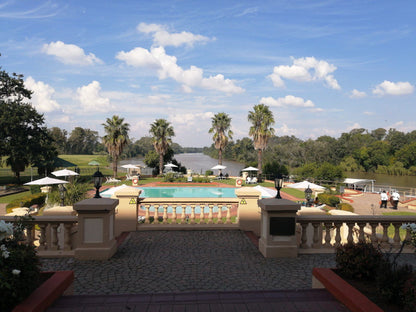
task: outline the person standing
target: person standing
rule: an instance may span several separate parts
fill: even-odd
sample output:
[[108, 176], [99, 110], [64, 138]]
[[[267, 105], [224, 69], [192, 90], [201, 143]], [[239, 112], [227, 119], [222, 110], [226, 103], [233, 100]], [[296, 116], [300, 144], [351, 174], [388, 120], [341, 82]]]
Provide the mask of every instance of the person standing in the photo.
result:
[[400, 197], [399, 192], [398, 194], [397, 190], [393, 190], [395, 191], [392, 193], [393, 206], [394, 207], [392, 208], [397, 210], [398, 206], [398, 204]]
[[381, 198], [380, 208], [387, 208], [388, 195], [387, 194], [385, 190], [383, 190], [380, 196]]

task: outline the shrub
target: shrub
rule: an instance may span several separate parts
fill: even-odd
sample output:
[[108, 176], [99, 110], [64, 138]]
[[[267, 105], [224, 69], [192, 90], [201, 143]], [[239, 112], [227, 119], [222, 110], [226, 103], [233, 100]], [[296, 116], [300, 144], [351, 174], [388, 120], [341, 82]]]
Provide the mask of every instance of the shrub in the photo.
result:
[[209, 176], [214, 174], [212, 170], [206, 170], [205, 172], [205, 176]]
[[340, 202], [340, 198], [336, 196], [324, 193], [320, 193], [322, 194], [318, 194], [318, 196], [319, 202], [320, 202], [327, 205], [332, 207], [336, 207]]
[[8, 208], [12, 208], [21, 207], [21, 205], [25, 207], [29, 207], [36, 204], [37, 205], [41, 206], [45, 205], [46, 193], [35, 193], [37, 194], [33, 194], [22, 197], [11, 202], [5, 207]]
[[383, 254], [375, 247], [370, 243], [361, 242], [356, 244], [350, 243], [341, 246], [336, 249], [336, 266], [339, 270], [341, 274], [347, 277], [362, 280], [374, 280], [379, 266], [383, 260]]
[[337, 209], [345, 211], [354, 212], [354, 209], [350, 204], [346, 203], [340, 203], [339, 205], [338, 203]]
[[0, 311], [11, 311], [15, 306], [26, 298], [38, 286], [40, 277], [40, 266], [39, 261], [36, 255], [35, 247], [33, 245], [24, 243], [23, 231], [27, 228], [25, 222], [29, 217], [20, 217], [17, 221], [14, 226], [1, 220], [0, 223], [0, 292], [1, 296], [0, 305]]

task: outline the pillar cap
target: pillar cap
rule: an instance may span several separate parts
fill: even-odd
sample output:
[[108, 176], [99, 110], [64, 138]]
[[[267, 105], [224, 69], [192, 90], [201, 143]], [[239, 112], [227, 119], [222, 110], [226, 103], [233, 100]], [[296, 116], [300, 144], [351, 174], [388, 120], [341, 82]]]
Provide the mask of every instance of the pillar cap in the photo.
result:
[[263, 209], [261, 210], [272, 211], [294, 211], [294, 212], [298, 211], [301, 207], [301, 205], [292, 201], [286, 199], [266, 198], [264, 199], [258, 200], [258, 205]]
[[91, 211], [95, 212], [104, 211], [109, 211], [114, 210], [119, 203], [119, 199], [101, 198], [89, 198], [91, 199], [86, 199], [74, 204], [74, 208], [77, 212], [84, 211], [82, 212]]

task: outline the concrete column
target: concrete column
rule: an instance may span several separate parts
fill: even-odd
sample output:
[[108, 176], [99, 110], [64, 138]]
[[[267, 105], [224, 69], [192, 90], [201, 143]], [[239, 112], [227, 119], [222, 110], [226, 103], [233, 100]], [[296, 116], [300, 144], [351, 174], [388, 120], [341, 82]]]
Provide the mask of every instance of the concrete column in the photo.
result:
[[260, 209], [258, 205], [258, 201], [261, 195], [261, 192], [251, 187], [243, 187], [235, 190], [236, 195], [239, 200], [238, 207], [238, 219], [239, 225], [241, 230], [246, 231], [253, 231], [258, 237], [260, 234]]
[[261, 209], [261, 236], [259, 242], [259, 249], [265, 258], [291, 257], [292, 258], [297, 257], [298, 252], [297, 248], [296, 229], [296, 213], [300, 208], [300, 204], [284, 199], [269, 198], [259, 200], [258, 203]]
[[105, 260], [111, 258], [117, 250], [117, 246], [114, 233], [115, 227], [115, 208], [119, 202], [117, 199], [101, 198], [92, 198], [81, 201], [75, 204], [74, 207], [78, 214], [78, 242], [77, 247], [75, 250], [75, 258], [82, 260]]
[[114, 197], [118, 199], [119, 203], [118, 207], [116, 208], [115, 223], [115, 235], [118, 236], [123, 232], [127, 232], [136, 231], [138, 222], [138, 211], [139, 197], [142, 191], [140, 189], [133, 187], [127, 187], [115, 192]]

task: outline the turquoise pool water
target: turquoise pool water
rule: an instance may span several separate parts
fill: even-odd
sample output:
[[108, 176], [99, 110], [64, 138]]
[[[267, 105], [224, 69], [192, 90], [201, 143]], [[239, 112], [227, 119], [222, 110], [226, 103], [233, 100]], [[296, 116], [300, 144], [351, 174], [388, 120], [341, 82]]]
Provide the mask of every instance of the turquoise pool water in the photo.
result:
[[207, 187], [140, 187], [143, 191], [139, 197], [146, 198], [197, 198], [201, 197], [214, 198], [236, 198], [235, 192], [235, 188], [229, 188]]

